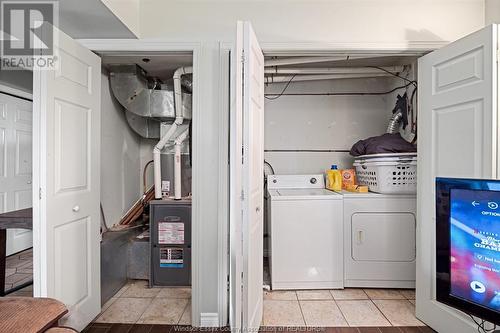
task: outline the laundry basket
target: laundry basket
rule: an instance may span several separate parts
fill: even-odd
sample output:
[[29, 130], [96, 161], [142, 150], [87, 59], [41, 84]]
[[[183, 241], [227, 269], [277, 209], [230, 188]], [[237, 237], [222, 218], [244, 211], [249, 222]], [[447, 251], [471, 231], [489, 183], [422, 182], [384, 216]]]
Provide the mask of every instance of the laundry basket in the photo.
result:
[[417, 164], [416, 155], [414, 154], [384, 154], [360, 156], [353, 164], [356, 169], [356, 175], [359, 184], [368, 186], [370, 191], [385, 194], [412, 194], [416, 193], [417, 179]]

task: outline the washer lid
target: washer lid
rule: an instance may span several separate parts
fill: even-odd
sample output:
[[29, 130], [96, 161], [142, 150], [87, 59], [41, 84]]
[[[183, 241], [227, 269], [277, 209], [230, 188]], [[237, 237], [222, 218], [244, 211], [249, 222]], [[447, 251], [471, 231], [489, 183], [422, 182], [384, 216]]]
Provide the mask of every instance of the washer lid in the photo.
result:
[[282, 188], [278, 189], [274, 189], [268, 190], [272, 200], [335, 200], [342, 200], [343, 196], [340, 194], [329, 190], [323, 189], [316, 189], [312, 188], [306, 189], [285, 189]]

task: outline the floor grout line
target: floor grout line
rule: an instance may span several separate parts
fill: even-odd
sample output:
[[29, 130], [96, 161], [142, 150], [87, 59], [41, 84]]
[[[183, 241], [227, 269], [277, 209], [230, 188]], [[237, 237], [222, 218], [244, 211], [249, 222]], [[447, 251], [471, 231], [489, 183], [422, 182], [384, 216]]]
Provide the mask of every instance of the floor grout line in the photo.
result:
[[179, 325], [180, 321], [181, 321], [183, 316], [187, 309], [190, 304], [190, 302], [188, 301], [177, 322], [177, 325]]
[[389, 319], [377, 305], [374, 301], [374, 300], [370, 298], [370, 300], [375, 306], [382, 315], [389, 323], [391, 327], [398, 327], [394, 325], [393, 324]]
[[[346, 323], [349, 326], [347, 327], [351, 327], [351, 326], [348, 321], [345, 315], [338, 304], [336, 300], [335, 299], [333, 300], [335, 304], [339, 310]], [[332, 296], [333, 298], [333, 293]]]
[[305, 318], [302, 308], [300, 301], [301, 300], [297, 300], [299, 307], [305, 327], [308, 327]]

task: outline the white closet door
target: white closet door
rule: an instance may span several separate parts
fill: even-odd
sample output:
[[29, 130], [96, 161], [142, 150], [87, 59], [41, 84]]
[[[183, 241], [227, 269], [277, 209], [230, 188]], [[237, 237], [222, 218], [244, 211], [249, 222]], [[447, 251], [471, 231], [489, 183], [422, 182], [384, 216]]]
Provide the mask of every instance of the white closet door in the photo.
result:
[[437, 331], [444, 333], [474, 332], [476, 329], [469, 317], [440, 303], [435, 300], [435, 177], [497, 178], [497, 134], [497, 101], [498, 97], [497, 72], [497, 52], [498, 38], [497, 25], [492, 25], [450, 44], [419, 59], [418, 69], [419, 87], [419, 109], [418, 136], [419, 140], [418, 181], [417, 264], [417, 316], [423, 321]]
[[[0, 213], [32, 207], [32, 102], [27, 100], [0, 93]], [[26, 249], [32, 247], [32, 231], [24, 229], [7, 229], [7, 235], [6, 254], [9, 255]]]
[[264, 57], [256, 37], [249, 22], [238, 22], [236, 50], [234, 57], [235, 94], [231, 132], [231, 261], [231, 325], [234, 330], [241, 329], [245, 331], [258, 329], [262, 320], [263, 250], [263, 190], [264, 112]]
[[66, 304], [70, 312], [61, 322], [80, 330], [88, 324], [100, 311], [100, 223], [99, 219], [100, 183], [100, 81], [101, 65], [100, 58], [63, 33], [59, 31], [58, 43], [55, 47], [60, 65], [58, 70], [34, 71], [34, 153], [34, 176], [36, 192], [34, 199], [34, 296], [55, 298]]

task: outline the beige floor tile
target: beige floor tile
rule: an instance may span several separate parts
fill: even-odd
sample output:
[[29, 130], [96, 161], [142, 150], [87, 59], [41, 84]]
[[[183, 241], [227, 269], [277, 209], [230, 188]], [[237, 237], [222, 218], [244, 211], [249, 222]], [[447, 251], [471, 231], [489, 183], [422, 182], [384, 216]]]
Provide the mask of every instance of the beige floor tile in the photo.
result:
[[415, 306], [407, 300], [375, 300], [373, 301], [380, 310], [391, 323], [392, 325], [397, 326], [426, 326], [422, 323], [415, 317]]
[[406, 299], [410, 300], [414, 300], [415, 298], [415, 290], [413, 289], [403, 289], [405, 290], [400, 290], [400, 292]]
[[185, 308], [180, 320], [179, 319], [178, 325], [191, 325], [191, 308], [191, 302], [189, 299], [188, 303]]
[[295, 291], [284, 291], [278, 290], [276, 291], [264, 291], [263, 298], [266, 300], [282, 300], [297, 301], [297, 296]]
[[263, 300], [263, 318], [262, 322], [263, 326], [305, 326], [305, 324], [300, 307], [298, 301], [285, 301], [267, 300]]
[[416, 303], [415, 299], [410, 299], [409, 302], [414, 305], [416, 305]]
[[392, 326], [386, 319], [383, 315], [378, 309], [372, 301], [368, 300], [342, 300], [340, 301], [336, 301], [342, 313], [350, 326], [358, 327], [359, 326], [373, 326], [371, 327], [380, 326]]
[[112, 297], [121, 297], [124, 293], [132, 284], [132, 282], [128, 282]]
[[307, 326], [322, 327], [333, 327], [348, 326], [348, 325], [336, 303], [332, 300], [326, 301], [318, 301], [315, 300], [311, 301], [300, 301], [300, 305], [304, 318], [305, 322]]
[[106, 303], [102, 305], [101, 310], [101, 312], [103, 312], [111, 306], [118, 298], [114, 297], [113, 297], [109, 299]]
[[149, 305], [153, 299], [150, 298], [119, 298], [112, 304], [97, 318], [96, 322], [101, 323], [136, 323]]
[[379, 299], [383, 300], [390, 299], [405, 299], [405, 297], [401, 294], [399, 290], [393, 289], [364, 289], [364, 290], [371, 300], [372, 299]]
[[135, 297], [140, 297], [138, 298], [147, 297], [156, 297], [160, 290], [159, 288], [149, 288], [148, 283], [147, 281], [141, 280], [134, 280], [130, 285], [123, 293], [120, 297], [128, 297], [126, 298]]
[[368, 298], [367, 294], [362, 290], [364, 289], [349, 288], [345, 288], [347, 289], [331, 290], [330, 291], [332, 295], [335, 300], [355, 300], [368, 299]]
[[144, 324], [177, 324], [181, 318], [186, 306], [189, 301], [185, 299], [155, 298], [144, 312], [137, 323]]
[[156, 297], [161, 298], [185, 299], [191, 299], [191, 288], [171, 287], [173, 288], [156, 288], [160, 290], [159, 291]]
[[296, 292], [299, 300], [332, 300], [333, 298], [329, 290], [299, 290]]

